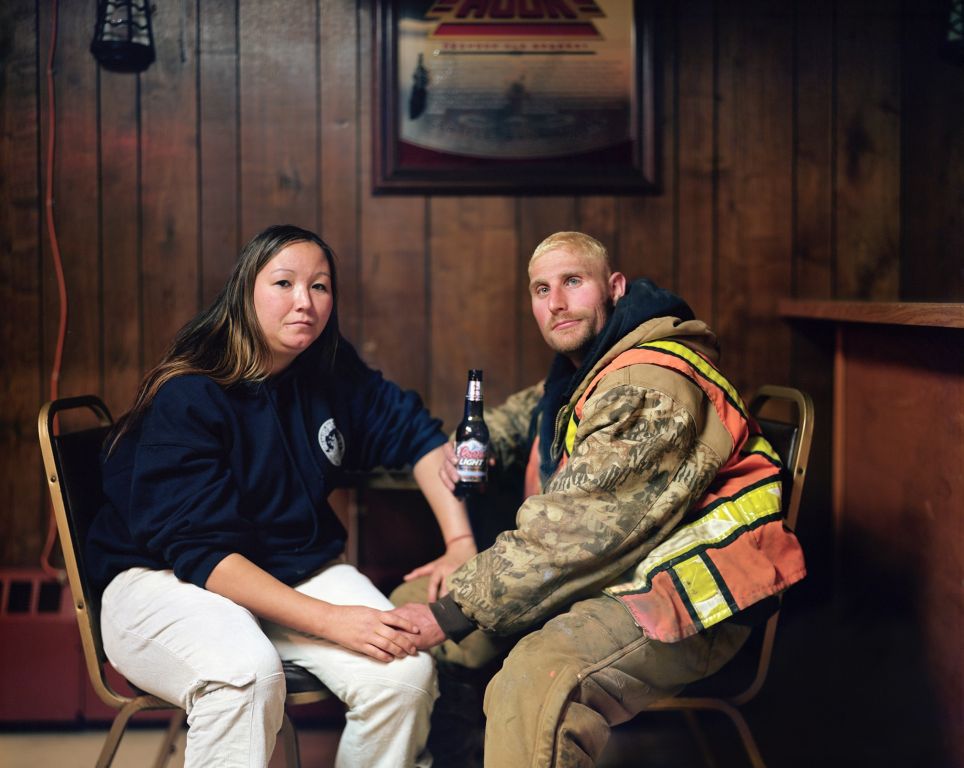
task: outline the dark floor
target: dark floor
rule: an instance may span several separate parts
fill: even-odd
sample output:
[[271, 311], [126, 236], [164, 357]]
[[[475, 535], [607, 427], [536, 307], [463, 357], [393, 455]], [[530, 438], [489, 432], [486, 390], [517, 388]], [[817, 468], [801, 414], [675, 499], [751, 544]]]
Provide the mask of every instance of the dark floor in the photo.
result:
[[[692, 726], [681, 712], [653, 712], [639, 715], [632, 721], [614, 729], [598, 768], [749, 768], [750, 764], [742, 750], [737, 731], [725, 716], [712, 712], [704, 712], [695, 717]], [[296, 720], [304, 766], [330, 766], [337, 744], [338, 724], [330, 712], [321, 718], [331, 724], [327, 731], [313, 727], [309, 723]], [[272, 762], [272, 768], [280, 768], [282, 762]]]
[[[700, 768], [744, 768], [749, 762], [729, 761], [722, 754], [704, 759], [697, 741], [690, 732], [682, 715], [678, 713], [654, 713], [646, 717], [637, 718], [632, 724], [615, 730], [602, 760], [596, 768]], [[337, 731], [301, 728], [298, 733], [303, 765], [307, 768], [326, 768], [332, 765], [337, 741]], [[276, 755], [270, 768], [280, 768], [283, 764]]]
[[[731, 747], [739, 746], [734, 733], [718, 733], [721, 726], [725, 732], [727, 722], [712, 723], [716, 716], [710, 714], [700, 719], [706, 721], [701, 729], [707, 741], [713, 743], [714, 755], [703, 756], [697, 737], [690, 731], [683, 716], [678, 713], [653, 713], [639, 717], [631, 723], [615, 730], [599, 768], [742, 768], [748, 764], [741, 754], [735, 759], [730, 755]], [[62, 730], [5, 728], [0, 733], [0, 768], [34, 768], [40, 766], [56, 766], [60, 768], [86, 768], [94, 764], [107, 730], [96, 728]], [[330, 768], [333, 764], [340, 731], [338, 722], [333, 722], [321, 728], [302, 724], [297, 728], [303, 768]], [[126, 733], [113, 768], [138, 768], [152, 764], [164, 732], [157, 726], [134, 726]], [[178, 750], [169, 762], [169, 768], [182, 768], [183, 735]], [[270, 768], [284, 768], [283, 757], [279, 749], [271, 761]]]

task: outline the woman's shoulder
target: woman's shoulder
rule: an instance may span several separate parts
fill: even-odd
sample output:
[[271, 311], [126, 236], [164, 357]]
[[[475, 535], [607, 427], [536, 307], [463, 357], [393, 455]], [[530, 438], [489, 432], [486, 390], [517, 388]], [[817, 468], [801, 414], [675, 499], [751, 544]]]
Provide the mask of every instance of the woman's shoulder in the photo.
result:
[[180, 400], [186, 400], [190, 401], [199, 397], [207, 399], [220, 399], [224, 394], [224, 389], [210, 377], [202, 374], [183, 374], [171, 378], [162, 384], [155, 397], [155, 401], [166, 402], [176, 402]]
[[152, 403], [152, 411], [160, 410], [170, 413], [203, 414], [205, 418], [210, 414], [234, 412], [239, 407], [238, 398], [246, 401], [252, 394], [252, 385], [238, 385], [228, 388], [223, 386], [210, 377], [202, 374], [185, 374], [174, 377], [163, 384], [157, 392]]
[[364, 362], [353, 345], [344, 337], [344, 336], [340, 336], [335, 352], [333, 369], [334, 368], [336, 372], [360, 374], [359, 373], [369, 374], [373, 372], [371, 368]]
[[361, 389], [380, 377], [380, 373], [364, 362], [354, 347], [348, 340], [340, 336], [332, 356], [327, 358], [318, 350], [312, 350], [312, 354], [305, 354], [299, 365], [299, 375], [306, 377], [331, 394], [358, 394]]
[[233, 422], [236, 408], [231, 405], [229, 392], [208, 376], [193, 374], [187, 374], [174, 377], [163, 384], [156, 394], [145, 416], [142, 439], [151, 442], [182, 442], [186, 435], [208, 435], [222, 432], [225, 424]]

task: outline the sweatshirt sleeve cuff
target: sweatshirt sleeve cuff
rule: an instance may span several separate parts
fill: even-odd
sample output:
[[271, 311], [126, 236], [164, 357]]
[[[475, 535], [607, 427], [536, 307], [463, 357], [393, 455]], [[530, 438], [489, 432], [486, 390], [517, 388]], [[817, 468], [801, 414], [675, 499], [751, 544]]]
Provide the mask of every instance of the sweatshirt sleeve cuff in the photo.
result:
[[457, 642], [461, 640], [478, 627], [465, 616], [451, 594], [449, 593], [436, 602], [428, 604], [430, 609], [441, 628], [449, 638]]
[[193, 584], [206, 590], [206, 583], [211, 574], [218, 564], [231, 553], [219, 551], [206, 552], [202, 557], [187, 558], [182, 556], [174, 561], [172, 569], [179, 579]]
[[446, 443], [446, 436], [440, 431], [423, 443], [416, 452], [410, 463], [412, 467], [422, 458], [430, 452], [442, 445]]

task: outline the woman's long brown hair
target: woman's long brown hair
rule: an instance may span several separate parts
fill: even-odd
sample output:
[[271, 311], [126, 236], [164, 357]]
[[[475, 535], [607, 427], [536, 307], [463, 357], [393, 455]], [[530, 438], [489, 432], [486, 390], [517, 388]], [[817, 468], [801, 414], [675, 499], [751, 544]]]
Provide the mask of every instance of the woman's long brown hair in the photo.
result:
[[312, 232], [292, 225], [273, 225], [255, 236], [242, 250], [231, 276], [212, 304], [180, 329], [161, 361], [143, 377], [131, 408], [118, 421], [109, 441], [111, 451], [120, 438], [138, 422], [164, 384], [175, 377], [191, 374], [204, 374], [225, 388], [244, 382], [259, 382], [269, 377], [272, 362], [270, 351], [258, 322], [253, 300], [255, 278], [268, 262], [285, 247], [295, 242], [313, 242], [321, 248], [327, 259], [331, 275], [332, 311], [325, 328], [315, 344], [322, 347], [322, 359], [330, 365], [333, 361], [339, 337], [337, 310], [337, 283], [334, 253], [322, 239]]

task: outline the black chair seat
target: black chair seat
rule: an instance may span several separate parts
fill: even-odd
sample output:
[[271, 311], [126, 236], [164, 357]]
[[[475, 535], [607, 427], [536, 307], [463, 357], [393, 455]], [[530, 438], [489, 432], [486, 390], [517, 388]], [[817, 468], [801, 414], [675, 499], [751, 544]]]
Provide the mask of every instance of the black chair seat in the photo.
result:
[[317, 677], [302, 667], [292, 662], [284, 661], [283, 666], [285, 675], [287, 694], [311, 692], [317, 691], [324, 688], [322, 684]]

